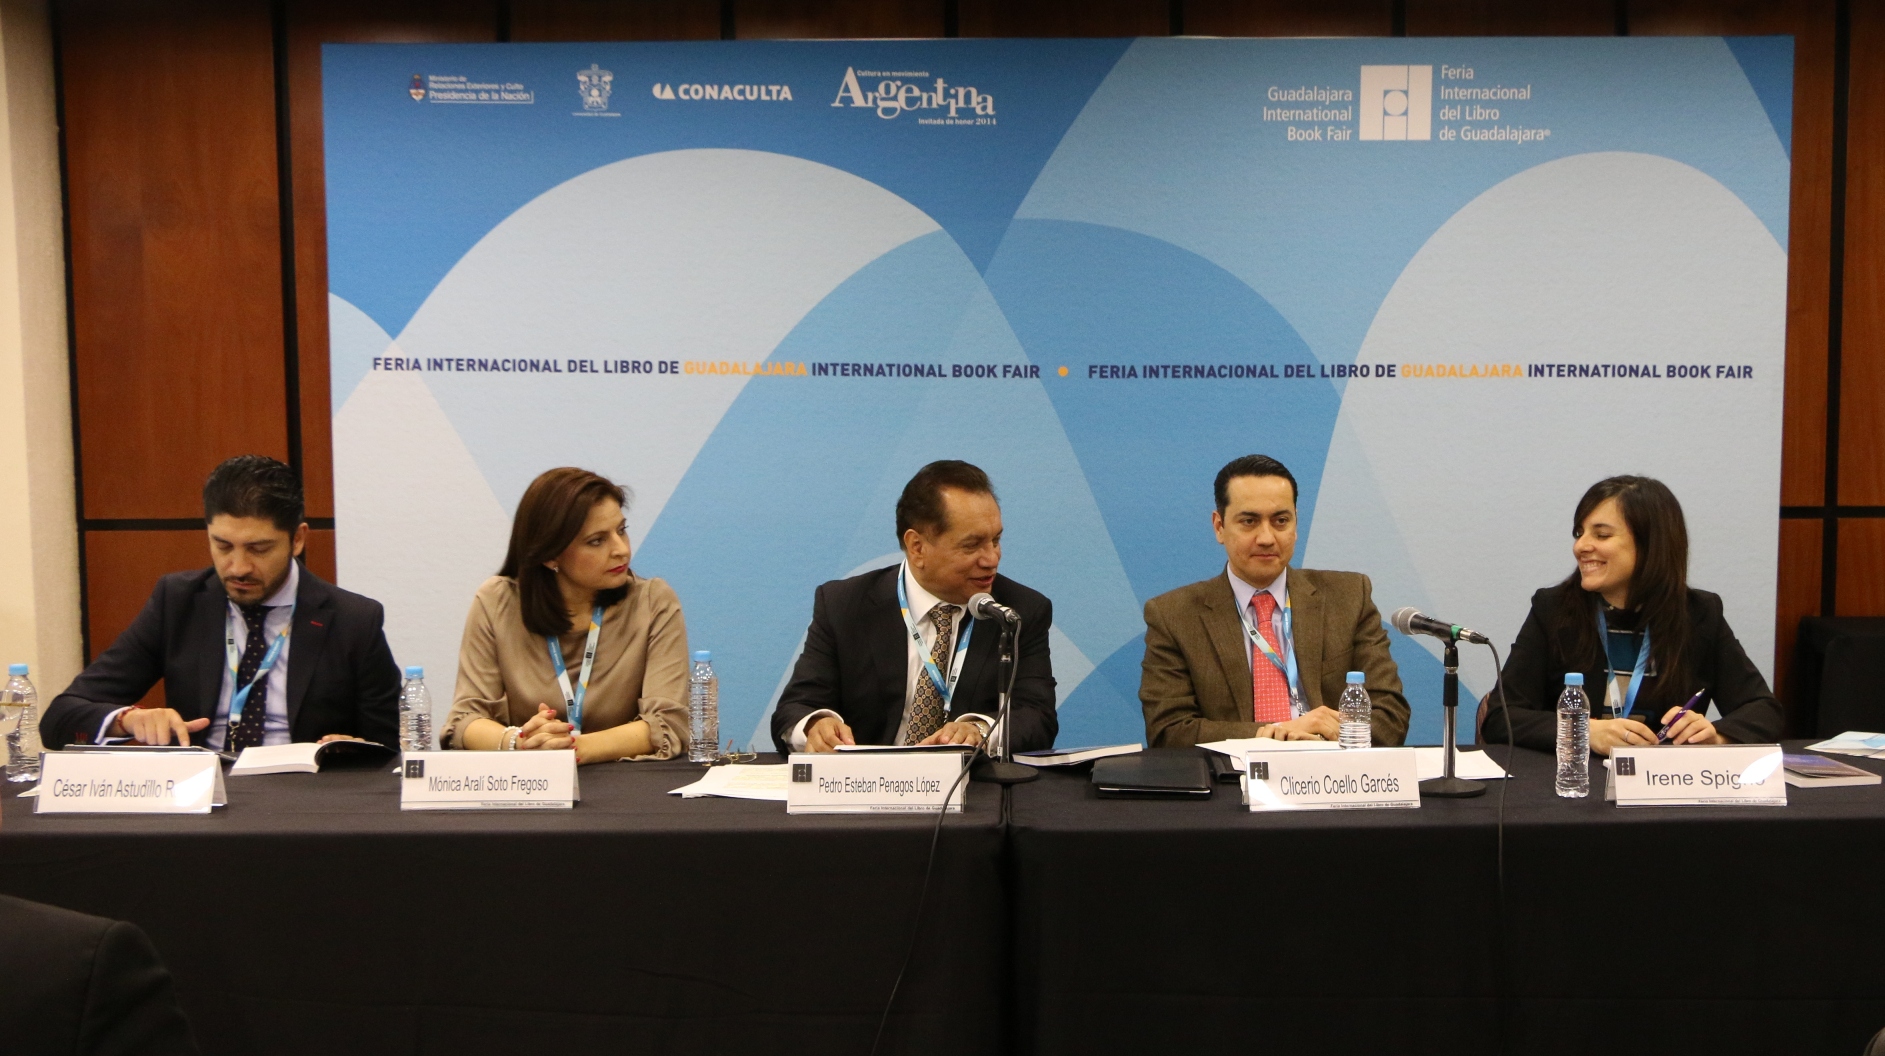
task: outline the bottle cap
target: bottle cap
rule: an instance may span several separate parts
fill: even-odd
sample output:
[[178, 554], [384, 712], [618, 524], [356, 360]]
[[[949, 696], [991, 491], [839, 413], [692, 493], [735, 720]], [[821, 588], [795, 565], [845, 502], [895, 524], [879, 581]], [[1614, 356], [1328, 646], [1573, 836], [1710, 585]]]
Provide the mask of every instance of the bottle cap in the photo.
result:
[[416, 665], [408, 666], [404, 668], [405, 677], [409, 679], [416, 679], [424, 677], [424, 670], [422, 666]]
[[1349, 671], [1346, 676], [1346, 682], [1351, 685], [1360, 684], [1365, 684], [1365, 676], [1363, 672], [1357, 671]]
[[26, 676], [28, 673], [28, 665], [24, 663], [14, 663], [9, 665], [9, 676]]
[[692, 661], [697, 663], [702, 662], [711, 662], [711, 650], [697, 650], [692, 653]]
[[1566, 686], [1583, 686], [1585, 683], [1585, 678], [1583, 672], [1567, 672], [1564, 677], [1564, 682]]

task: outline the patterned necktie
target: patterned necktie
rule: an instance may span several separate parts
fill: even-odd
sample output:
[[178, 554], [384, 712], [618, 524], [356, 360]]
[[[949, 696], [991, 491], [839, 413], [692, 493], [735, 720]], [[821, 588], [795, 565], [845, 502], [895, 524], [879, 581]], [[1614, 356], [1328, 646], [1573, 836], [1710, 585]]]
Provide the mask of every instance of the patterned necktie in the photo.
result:
[[[262, 745], [266, 707], [267, 676], [253, 686], [244, 704], [241, 721], [230, 728], [226, 741], [226, 750], [237, 753], [244, 748]], [[265, 623], [268, 606], [258, 605], [239, 606], [249, 631], [246, 646], [238, 667], [237, 679], [231, 691], [232, 695], [255, 678], [267, 649]]]
[[[1258, 723], [1271, 723], [1291, 720], [1292, 714], [1289, 688], [1285, 676], [1255, 643], [1251, 643], [1250, 655], [1253, 680], [1254, 719]], [[1275, 596], [1266, 590], [1257, 592], [1252, 599], [1251, 605], [1259, 633], [1280, 657], [1282, 647], [1271, 624], [1276, 607]]]
[[[945, 716], [942, 694], [925, 668], [918, 673], [916, 690], [905, 741], [906, 745], [918, 744], [934, 734], [944, 724]], [[930, 661], [946, 679], [949, 668], [952, 643], [951, 628], [955, 609], [950, 604], [939, 603], [930, 610], [928, 617], [936, 630], [935, 640], [930, 653]]]

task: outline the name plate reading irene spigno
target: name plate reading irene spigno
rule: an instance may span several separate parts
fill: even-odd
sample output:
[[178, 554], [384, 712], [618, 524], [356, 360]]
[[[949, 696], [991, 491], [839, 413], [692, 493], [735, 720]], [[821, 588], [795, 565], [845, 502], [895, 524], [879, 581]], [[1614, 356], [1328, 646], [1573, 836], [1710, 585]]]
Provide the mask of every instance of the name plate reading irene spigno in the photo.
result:
[[1781, 746], [1771, 745], [1703, 745], [1615, 748], [1610, 756], [1610, 776], [1605, 798], [1615, 800], [1619, 806], [1668, 805], [1760, 805], [1783, 806], [1788, 802]]
[[1249, 808], [1252, 812], [1315, 809], [1416, 808], [1420, 807], [1416, 754], [1410, 747], [1319, 751], [1248, 751], [1245, 758], [1245, 775]]
[[580, 798], [574, 750], [550, 751], [434, 751], [402, 753], [400, 776], [402, 810], [489, 810], [570, 809]]

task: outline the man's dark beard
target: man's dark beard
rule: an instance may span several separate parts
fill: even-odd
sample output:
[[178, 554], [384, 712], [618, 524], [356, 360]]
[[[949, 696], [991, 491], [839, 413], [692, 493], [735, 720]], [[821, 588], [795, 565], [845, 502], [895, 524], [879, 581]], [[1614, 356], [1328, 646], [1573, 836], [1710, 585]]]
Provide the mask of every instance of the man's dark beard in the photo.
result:
[[[285, 583], [291, 571], [295, 559], [291, 557], [289, 565], [284, 567], [279, 576], [274, 580], [265, 584], [260, 596], [260, 600], [265, 600], [275, 595]], [[224, 582], [225, 592], [234, 601], [234, 595], [229, 593], [228, 585]]]

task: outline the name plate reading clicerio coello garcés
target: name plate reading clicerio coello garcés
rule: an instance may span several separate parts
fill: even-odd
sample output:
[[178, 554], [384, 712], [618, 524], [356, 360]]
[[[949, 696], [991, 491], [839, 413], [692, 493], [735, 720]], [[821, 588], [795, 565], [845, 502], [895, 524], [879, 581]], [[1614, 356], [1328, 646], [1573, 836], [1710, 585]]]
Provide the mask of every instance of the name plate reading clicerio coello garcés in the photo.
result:
[[1248, 806], [1252, 812], [1307, 809], [1416, 808], [1420, 806], [1418, 768], [1413, 748], [1381, 748], [1316, 751], [1247, 751], [1244, 771]]

